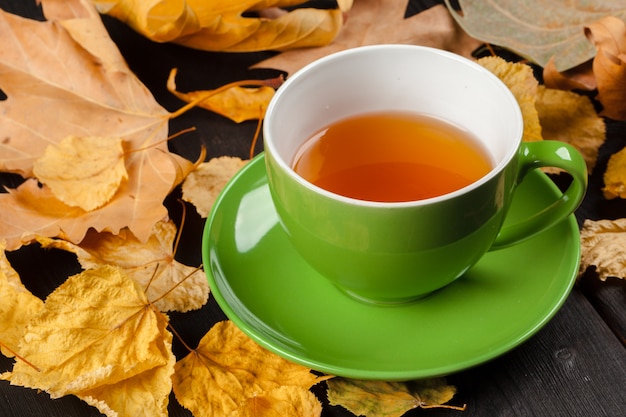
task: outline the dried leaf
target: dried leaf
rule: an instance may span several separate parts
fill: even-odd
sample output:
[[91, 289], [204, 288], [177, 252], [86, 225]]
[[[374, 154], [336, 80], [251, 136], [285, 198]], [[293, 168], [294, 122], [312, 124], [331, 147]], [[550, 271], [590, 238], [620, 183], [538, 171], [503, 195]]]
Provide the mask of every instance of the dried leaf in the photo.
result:
[[245, 12], [262, 10], [268, 8], [296, 5], [305, 2], [301, 0], [214, 0], [209, 2], [198, 0], [187, 0], [175, 2], [160, 0], [94, 0], [99, 12], [108, 14], [124, 22], [149, 39], [159, 42], [172, 42], [198, 49], [214, 51], [247, 52], [269, 50], [282, 50], [292, 48], [318, 46], [327, 44], [333, 39], [341, 27], [342, 21], [341, 11], [337, 9], [322, 10], [301, 8], [280, 15], [273, 19], [242, 16]]
[[592, 64], [591, 60], [565, 71], [559, 72], [556, 68], [552, 57], [543, 70], [543, 80], [546, 87], [553, 89], [590, 91], [597, 88], [597, 82], [593, 73]]
[[181, 173], [191, 169], [191, 163], [169, 152], [166, 145], [168, 112], [159, 105], [150, 92], [125, 65], [123, 58], [112, 42], [92, 4], [86, 0], [42, 0], [44, 11], [49, 20], [44, 22], [25, 19], [0, 10], [0, 37], [5, 40], [0, 51], [0, 86], [8, 98], [0, 102], [0, 122], [3, 127], [3, 140], [0, 144], [0, 170], [15, 172], [27, 177], [32, 175], [33, 164], [50, 144], [57, 143], [67, 136], [89, 136], [122, 137], [133, 152], [125, 159], [129, 180], [124, 182], [108, 205], [90, 212], [70, 207], [54, 197], [48, 187], [39, 187], [32, 178], [13, 191], [0, 194], [0, 205], [7, 208], [0, 211], [0, 235], [6, 239], [8, 249], [12, 250], [32, 240], [35, 235], [54, 236], [64, 234], [74, 242], [79, 242], [89, 228], [114, 233], [127, 226], [141, 241], [147, 238], [154, 223], [166, 217], [167, 213], [161, 202], [181, 178]]
[[183, 200], [190, 202], [195, 206], [198, 213], [203, 217], [207, 217], [216, 199], [223, 188], [236, 172], [240, 170], [248, 161], [235, 157], [223, 156], [221, 157], [213, 158], [207, 162], [199, 165], [188, 175], [182, 186], [182, 193]]
[[584, 0], [576, 0], [565, 2], [521, 2], [517, 0], [459, 0], [460, 12], [453, 8], [450, 0], [446, 0], [446, 4], [456, 20], [469, 35], [486, 42], [507, 48], [528, 59], [544, 67], [553, 57], [556, 70], [560, 72], [570, 69], [593, 58], [595, 51], [592, 45], [585, 38], [584, 27], [605, 16], [613, 15], [623, 20], [626, 19], [626, 9], [622, 0], [608, 0], [600, 2], [592, 2]]
[[69, 206], [82, 208], [88, 212], [104, 205], [114, 196], [123, 180], [128, 180], [128, 175], [124, 165], [124, 152], [121, 139], [117, 138], [89, 137], [81, 137], [69, 136], [56, 144], [49, 145], [45, 150], [43, 155], [35, 161], [33, 168], [34, 174], [41, 183], [46, 184], [58, 199]]
[[609, 199], [620, 198], [626, 198], [626, 148], [623, 149], [611, 155], [608, 162], [604, 175], [604, 186], [602, 190], [605, 198]]
[[331, 405], [340, 405], [359, 416], [372, 417], [400, 417], [408, 411], [415, 408], [432, 408], [439, 407], [459, 409], [464, 409], [464, 407], [447, 406], [443, 405], [453, 398], [456, 392], [456, 388], [447, 384], [444, 378], [439, 378], [402, 382], [370, 381], [341, 378], [335, 378], [328, 381], [328, 398]]
[[[12, 384], [46, 391], [54, 398], [72, 394], [88, 399], [91, 403], [110, 416], [165, 416], [168, 397], [171, 387], [170, 371], [174, 360], [171, 351], [171, 334], [166, 330], [167, 318], [153, 309], [140, 287], [116, 268], [107, 265], [71, 277], [48, 296], [42, 310], [29, 323], [19, 346], [19, 354], [30, 362], [17, 361], [12, 372], [3, 374], [2, 379], [10, 380]], [[161, 370], [161, 380], [145, 383], [146, 372]], [[139, 414], [122, 414], [126, 410], [145, 410]], [[123, 396], [107, 403], [112, 392]], [[121, 402], [125, 403], [122, 410], [114, 410]], [[160, 398], [155, 401], [155, 393], [159, 393]], [[156, 384], [163, 385], [155, 390]]]
[[551, 89], [539, 85], [536, 106], [541, 126], [543, 138], [549, 140], [557, 140], [571, 144], [582, 154], [587, 164], [588, 171], [591, 172], [595, 166], [600, 146], [604, 143], [606, 136], [606, 128], [604, 120], [598, 116], [589, 98], [573, 92]]
[[[256, 406], [266, 417], [285, 410], [285, 397], [303, 402], [299, 404], [293, 404], [287, 409], [313, 411], [316, 417], [322, 409], [311, 405], [311, 396], [297, 391], [306, 391], [313, 385], [327, 378], [314, 376], [308, 368], [290, 362], [262, 348], [244, 334], [230, 320], [216, 323], [201, 340], [198, 348], [177, 363], [174, 378], [174, 392], [178, 401], [197, 417], [209, 416], [214, 417], [237, 415], [247, 416]], [[281, 387], [290, 387], [287, 392], [275, 391]], [[260, 399], [255, 404], [254, 399]]]
[[501, 79], [514, 95], [521, 109], [524, 122], [524, 127], [523, 140], [528, 142], [542, 140], [542, 131], [536, 106], [538, 83], [530, 67], [526, 64], [509, 62], [499, 57], [486, 57], [478, 60], [478, 63], [493, 73]]
[[18, 274], [11, 266], [5, 254], [5, 243], [0, 239], [0, 353], [8, 357], [13, 357], [19, 342], [25, 330], [26, 325], [34, 315], [36, 315], [43, 306], [43, 301], [34, 295], [22, 284]]
[[605, 280], [609, 277], [626, 278], [626, 219], [619, 219], [615, 220], [601, 220], [597, 221], [585, 220], [581, 232], [581, 250], [582, 254], [579, 275], [583, 273], [590, 267], [594, 267], [600, 279]]
[[275, 68], [291, 74], [312, 61], [335, 52], [359, 46], [377, 44], [394, 43], [423, 45], [451, 51], [469, 57], [473, 51], [480, 45], [478, 41], [468, 36], [456, 23], [443, 5], [438, 5], [405, 19], [404, 17], [408, 0], [400, 0], [392, 2], [381, 0], [358, 0], [347, 14], [346, 22], [339, 34], [329, 46], [288, 51], [253, 65], [258, 68]]
[[282, 386], [272, 390], [264, 395], [257, 396], [247, 399], [244, 405], [233, 412], [232, 417], [317, 417], [321, 415], [322, 407], [319, 401], [311, 391], [295, 386]]
[[197, 102], [201, 100], [198, 106], [226, 117], [238, 123], [248, 120], [262, 119], [269, 102], [274, 94], [275, 90], [269, 86], [255, 87], [242, 87], [236, 86], [215, 94], [213, 90], [197, 91], [182, 93], [177, 91], [175, 80], [177, 70], [173, 69], [170, 73], [167, 83], [167, 87], [170, 92], [180, 99], [188, 103]]
[[603, 106], [602, 115], [617, 120], [626, 120], [626, 29], [625, 16], [620, 15], [621, 19], [613, 16], [609, 16], [592, 23], [586, 29], [587, 36], [597, 49], [597, 53], [593, 61], [593, 72], [597, 82], [598, 93], [597, 99]]
[[172, 334], [166, 331], [163, 322], [159, 322], [164, 339], [162, 354], [169, 359], [165, 365], [159, 366], [127, 379], [111, 385], [105, 385], [76, 394], [80, 399], [97, 408], [104, 414], [110, 417], [164, 417], [168, 416], [167, 408], [172, 387], [171, 378], [174, 372], [175, 358], [171, 353]]
[[174, 259], [174, 242], [176, 235], [176, 225], [170, 221], [163, 221], [155, 224], [152, 233], [146, 242], [141, 242], [127, 229], [121, 230], [119, 234], [88, 232], [84, 240], [78, 245], [62, 240], [39, 237], [38, 241], [44, 247], [61, 249], [75, 253], [82, 267], [86, 269], [96, 268], [102, 265], [113, 265], [118, 267], [145, 289], [147, 298], [161, 311], [176, 311], [183, 312], [198, 309], [207, 302], [209, 291], [208, 283], [202, 270], [181, 264]]

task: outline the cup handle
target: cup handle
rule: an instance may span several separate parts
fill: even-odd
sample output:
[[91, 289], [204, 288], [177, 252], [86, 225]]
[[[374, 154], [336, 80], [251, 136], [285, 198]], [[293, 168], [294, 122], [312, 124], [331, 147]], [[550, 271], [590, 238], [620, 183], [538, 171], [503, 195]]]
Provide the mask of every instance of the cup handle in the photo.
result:
[[586, 163], [578, 151], [570, 145], [559, 141], [545, 140], [543, 141], [523, 143], [520, 149], [520, 158], [518, 180], [518, 184], [530, 170], [541, 167], [555, 167], [563, 169], [572, 176], [572, 182], [560, 198], [550, 205], [530, 217], [515, 224], [504, 226], [500, 231], [489, 251], [505, 248], [529, 238], [564, 219], [575, 211], [584, 198], [588, 180]]

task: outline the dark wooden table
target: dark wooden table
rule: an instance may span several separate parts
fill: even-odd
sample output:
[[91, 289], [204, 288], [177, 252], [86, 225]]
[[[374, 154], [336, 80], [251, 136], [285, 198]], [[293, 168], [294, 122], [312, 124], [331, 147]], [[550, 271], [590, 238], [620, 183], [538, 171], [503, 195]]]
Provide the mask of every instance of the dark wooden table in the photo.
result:
[[[405, 415], [456, 416], [581, 416], [626, 416], [626, 282], [617, 279], [601, 282], [590, 272], [577, 285], [562, 308], [548, 324], [529, 340], [514, 350], [486, 364], [448, 376], [448, 382], [456, 386], [459, 391], [452, 404], [468, 404], [465, 412], [441, 409], [415, 410]], [[178, 88], [182, 91], [214, 88], [229, 82], [247, 78], [269, 78], [279, 73], [272, 70], [248, 70], [249, 66], [270, 55], [266, 53], [236, 54], [200, 52], [172, 45], [151, 43], [115, 20], [104, 17], [106, 26], [131, 68], [150, 89], [158, 101], [171, 112], [183, 104], [165, 90], [167, 75], [172, 67], [179, 67]], [[246, 157], [257, 122], [237, 124], [203, 110], [193, 110], [170, 123], [172, 132], [195, 126], [198, 131], [170, 142], [170, 149], [194, 161], [202, 144], [206, 145], [209, 157], [224, 155]], [[70, 274], [79, 270], [74, 257], [58, 251], [41, 251], [34, 245], [8, 254], [9, 259], [32, 292], [43, 298]], [[43, 416], [47, 417], [100, 416], [99, 412], [73, 397], [52, 400], [44, 393], [12, 386], [0, 380], [0, 417]], [[585, 201], [577, 213], [577, 220], [626, 217], [626, 203], [620, 200], [607, 202], [601, 198], [602, 175], [609, 155], [626, 145], [626, 123], [608, 122], [608, 137], [590, 181], [590, 189]], [[171, 316], [174, 326], [187, 342], [193, 345], [217, 321], [226, 318], [211, 298], [204, 308], [195, 312]], [[201, 264], [200, 245], [203, 221], [192, 213], [183, 231], [183, 243], [177, 255], [181, 262], [191, 265]], [[33, 0], [0, 0], [0, 7], [13, 13], [41, 19], [41, 13]], [[328, 406], [320, 389], [316, 392], [324, 403], [323, 416], [348, 416], [353, 415], [339, 407]], [[167, 203], [174, 221], [180, 222], [181, 210], [176, 200], [180, 191], [174, 191]], [[180, 407], [172, 394], [169, 408], [171, 417], [190, 416], [189, 412]], [[412, 14], [439, 2], [423, 0], [411, 2], [406, 13]], [[0, 356], [0, 372], [11, 369], [12, 361]], [[179, 358], [187, 352], [175, 341], [174, 352]], [[0, 179], [4, 184], [12, 184], [14, 177], [2, 175]], [[263, 150], [260, 142], [256, 151]]]

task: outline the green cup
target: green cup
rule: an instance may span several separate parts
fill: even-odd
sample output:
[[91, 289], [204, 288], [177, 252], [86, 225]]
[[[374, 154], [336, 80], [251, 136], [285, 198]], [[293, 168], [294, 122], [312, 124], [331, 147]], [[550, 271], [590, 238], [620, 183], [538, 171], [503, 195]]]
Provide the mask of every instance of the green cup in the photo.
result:
[[[359, 300], [376, 304], [406, 303], [423, 297], [462, 277], [486, 252], [515, 244], [529, 238], [571, 215], [583, 199], [587, 184], [586, 163], [574, 148], [564, 143], [553, 141], [522, 143], [523, 121], [518, 104], [506, 86], [491, 73], [472, 61], [444, 51], [425, 47], [404, 45], [377, 45], [357, 48], [330, 55], [309, 65], [293, 75], [280, 87], [268, 108], [264, 124], [265, 159], [270, 191], [281, 224], [293, 245], [305, 260], [344, 293]], [[378, 111], [406, 111], [438, 117], [466, 129], [478, 138], [492, 156], [494, 167], [487, 175], [462, 189], [437, 197], [418, 201], [391, 203], [363, 201], [331, 193], [305, 180], [292, 169], [294, 157], [302, 144], [323, 127], [350, 116]], [[529, 170], [544, 166], [557, 167], [569, 172], [573, 179], [570, 186], [557, 201], [516, 224], [502, 227], [515, 190]]]

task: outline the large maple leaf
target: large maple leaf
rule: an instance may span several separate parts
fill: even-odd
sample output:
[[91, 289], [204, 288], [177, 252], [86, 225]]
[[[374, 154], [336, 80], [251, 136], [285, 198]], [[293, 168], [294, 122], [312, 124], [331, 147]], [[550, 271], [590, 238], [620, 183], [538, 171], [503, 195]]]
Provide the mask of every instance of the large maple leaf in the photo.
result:
[[290, 74], [311, 62], [324, 56], [347, 49], [360, 46], [391, 43], [423, 45], [451, 51], [468, 57], [481, 43], [468, 36], [457, 24], [443, 5], [439, 5], [405, 19], [408, 0], [357, 0], [348, 12], [343, 28], [333, 42], [326, 46], [315, 48], [305, 48], [287, 51], [256, 64], [255, 67], [264, 68], [273, 68], [285, 71]]
[[169, 113], [158, 104], [150, 92], [130, 70], [110, 37], [93, 5], [88, 0], [42, 0], [44, 14], [48, 20], [43, 22], [26, 19], [0, 11], [0, 38], [4, 39], [0, 53], [0, 87], [7, 97], [0, 105], [0, 124], [4, 127], [0, 144], [0, 170], [18, 173], [28, 178], [32, 175], [33, 164], [49, 145], [58, 143], [68, 135], [122, 138], [126, 155], [126, 166], [129, 176], [108, 204], [96, 210], [90, 211], [68, 206], [57, 200], [47, 187], [40, 187], [32, 177], [16, 189], [0, 195], [0, 235], [7, 240], [7, 249], [12, 250], [29, 241], [36, 235], [53, 236], [62, 235], [74, 242], [80, 242], [89, 228], [114, 233], [127, 226], [141, 241], [149, 237], [153, 224], [168, 215], [162, 201], [190, 167], [190, 163], [168, 151], [166, 142]]
[[17, 360], [12, 371], [0, 374], [0, 379], [10, 380], [11, 384], [47, 391], [53, 399], [72, 394], [96, 407], [106, 415], [120, 417], [167, 416], [168, 396], [172, 388], [171, 376], [174, 370], [175, 358], [171, 350], [172, 334], [167, 330], [168, 318], [150, 303], [140, 286], [120, 270], [112, 266], [100, 266], [69, 278], [47, 297], [45, 304], [29, 321], [20, 340], [18, 350], [22, 360]]

